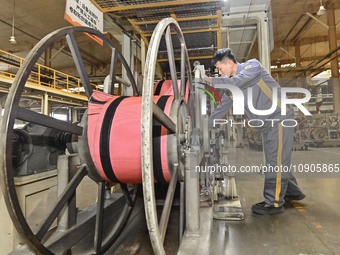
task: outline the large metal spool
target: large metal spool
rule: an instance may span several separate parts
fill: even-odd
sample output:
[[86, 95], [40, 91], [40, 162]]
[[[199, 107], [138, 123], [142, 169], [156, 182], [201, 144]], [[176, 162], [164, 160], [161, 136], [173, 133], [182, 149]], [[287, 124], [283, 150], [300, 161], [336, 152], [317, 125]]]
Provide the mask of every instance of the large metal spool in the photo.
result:
[[[183, 35], [177, 22], [172, 17], [161, 21], [157, 26], [151, 40], [147, 56], [143, 85], [143, 96], [139, 98], [136, 85], [131, 72], [124, 58], [107, 38], [97, 31], [84, 27], [70, 27], [57, 30], [44, 37], [29, 53], [22, 67], [18, 72], [12, 86], [6, 102], [5, 109], [1, 124], [1, 145], [0, 150], [1, 156], [1, 187], [8, 210], [15, 227], [30, 249], [39, 254], [57, 254], [65, 252], [79, 241], [80, 236], [70, 241], [70, 247], [51, 248], [46, 240], [52, 236], [54, 232], [51, 226], [63, 208], [73, 195], [85, 176], [89, 177], [98, 183], [98, 197], [96, 223], [94, 228], [93, 253], [101, 254], [107, 251], [120, 234], [126, 224], [134, 204], [136, 196], [136, 186], [128, 188], [128, 183], [143, 183], [143, 191], [147, 223], [153, 248], [156, 254], [165, 254], [163, 243], [165, 236], [177, 180], [183, 180], [183, 159], [180, 152], [181, 146], [188, 143], [190, 130], [190, 118], [193, 107], [188, 108], [185, 98], [185, 78], [188, 78], [188, 85], [191, 86], [190, 65]], [[135, 133], [140, 132], [140, 140], [136, 140], [133, 147], [126, 148], [141, 148], [140, 153], [135, 156], [135, 162], [139, 155], [142, 157], [134, 172], [130, 175], [124, 174], [131, 169], [126, 168], [117, 173], [120, 184], [123, 201], [117, 220], [108, 234], [103, 234], [105, 194], [108, 190], [109, 185], [117, 180], [108, 178], [104, 170], [100, 172], [98, 161], [95, 156], [91, 157], [91, 149], [96, 146], [88, 138], [89, 132], [93, 132], [88, 127], [91, 111], [91, 107], [84, 116], [80, 125], [64, 122], [32, 111], [19, 106], [19, 102], [28, 78], [40, 56], [54, 43], [65, 36], [88, 99], [104, 95], [110, 100], [114, 101], [120, 98], [112, 95], [118, 58], [126, 70], [128, 78], [134, 92], [134, 96], [121, 101], [136, 103], [131, 119], [135, 124], [131, 130]], [[79, 137], [78, 149], [82, 164], [54, 205], [51, 205], [51, 212], [37, 227], [29, 224], [20, 206], [14, 183], [14, 178], [12, 156], [12, 141], [14, 134], [14, 126], [15, 120], [20, 120], [69, 133]], [[93, 92], [75, 37], [75, 33], [88, 33], [99, 37], [112, 51], [109, 86], [103, 89], [106, 93]], [[157, 103], [165, 97], [153, 97], [155, 71], [157, 54], [161, 38], [166, 30], [166, 42], [169, 58], [173, 88], [173, 96], [167, 96], [168, 109], [164, 111]], [[154, 131], [161, 128], [161, 134], [166, 134], [167, 142], [161, 144], [158, 154], [166, 154], [168, 160], [161, 169], [165, 182], [170, 182], [166, 196], [164, 208], [158, 221], [157, 214], [154, 185], [156, 174], [159, 170], [154, 171], [155, 163], [160, 159], [154, 156]], [[172, 27], [176, 31], [176, 35], [181, 45], [181, 90], [178, 89], [174, 54], [172, 44], [171, 31]], [[184, 233], [182, 228], [179, 233]]]
[[[101, 92], [95, 91], [90, 99], [88, 111], [88, 125], [87, 136], [91, 157], [96, 167], [95, 171], [98, 172], [102, 179], [111, 183], [142, 183], [141, 146], [141, 121], [142, 97], [128, 97], [110, 96]], [[153, 159], [155, 182], [160, 183], [169, 183], [174, 164], [180, 164], [178, 146], [181, 142], [173, 131], [169, 131], [156, 120], [153, 121]], [[179, 128], [178, 133], [185, 130], [185, 117], [178, 108], [179, 104], [174, 102], [174, 96], [154, 96], [153, 101], [162, 111], [176, 123]]]

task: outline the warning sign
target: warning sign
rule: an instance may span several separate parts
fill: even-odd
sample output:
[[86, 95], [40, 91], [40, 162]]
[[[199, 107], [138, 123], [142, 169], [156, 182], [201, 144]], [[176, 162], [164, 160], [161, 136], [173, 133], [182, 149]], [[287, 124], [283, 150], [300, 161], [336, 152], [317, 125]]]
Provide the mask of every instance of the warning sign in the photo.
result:
[[[76, 26], [86, 26], [94, 29], [99, 31], [103, 33], [103, 13], [89, 0], [67, 0], [66, 3], [65, 15], [65, 19], [73, 25]], [[102, 40], [95, 36], [88, 34], [86, 34], [102, 45], [103, 44]]]

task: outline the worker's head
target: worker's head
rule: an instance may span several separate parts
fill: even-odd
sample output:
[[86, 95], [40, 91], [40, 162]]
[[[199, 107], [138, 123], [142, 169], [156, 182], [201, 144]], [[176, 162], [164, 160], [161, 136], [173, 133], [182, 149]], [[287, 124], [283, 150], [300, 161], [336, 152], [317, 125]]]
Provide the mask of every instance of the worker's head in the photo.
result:
[[212, 60], [212, 64], [215, 65], [218, 70], [219, 74], [222, 76], [226, 76], [230, 77], [236, 75], [237, 69], [237, 64], [235, 56], [233, 54], [229, 48], [224, 48], [217, 51], [216, 51]]

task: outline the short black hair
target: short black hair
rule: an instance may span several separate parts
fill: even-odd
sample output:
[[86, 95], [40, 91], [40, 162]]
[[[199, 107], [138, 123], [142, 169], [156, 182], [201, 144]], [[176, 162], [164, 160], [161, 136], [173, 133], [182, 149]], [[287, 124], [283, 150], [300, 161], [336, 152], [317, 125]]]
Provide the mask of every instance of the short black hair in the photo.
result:
[[212, 60], [212, 64], [213, 66], [219, 61], [221, 62], [227, 59], [229, 59], [236, 63], [236, 59], [230, 48], [222, 48], [224, 49], [220, 49], [215, 52]]

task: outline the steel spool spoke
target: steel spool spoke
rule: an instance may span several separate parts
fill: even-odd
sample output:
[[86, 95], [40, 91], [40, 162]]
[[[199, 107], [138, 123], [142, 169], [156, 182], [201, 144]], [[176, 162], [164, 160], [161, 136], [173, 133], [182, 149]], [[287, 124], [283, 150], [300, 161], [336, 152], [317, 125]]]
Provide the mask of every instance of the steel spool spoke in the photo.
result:
[[105, 182], [100, 182], [98, 185], [98, 195], [97, 208], [96, 221], [95, 228], [94, 245], [94, 249], [97, 255], [101, 253], [102, 243], [103, 228], [104, 206], [105, 198], [104, 200], [105, 190]]
[[27, 109], [22, 107], [18, 107], [16, 118], [25, 121], [41, 125], [47, 127], [54, 128], [63, 131], [78, 135], [82, 135], [83, 128], [74, 124], [56, 119]]
[[180, 93], [182, 97], [184, 97], [186, 92], [185, 74], [186, 61], [185, 50], [185, 44], [183, 43], [181, 43], [181, 75], [181, 93]]
[[120, 184], [122, 191], [126, 200], [127, 204], [131, 207], [133, 206], [133, 199], [132, 199], [129, 191], [127, 187], [127, 185], [122, 183], [123, 184]]
[[159, 224], [159, 228], [162, 242], [164, 243], [164, 240], [169, 220], [173, 199], [175, 192], [177, 182], [178, 172], [178, 165], [176, 165], [172, 174], [169, 186], [167, 192], [165, 200], [165, 203], [162, 212]]
[[44, 222], [39, 229], [38, 234], [37, 232], [36, 236], [40, 241], [43, 238], [58, 215], [73, 194], [83, 178], [86, 176], [87, 172], [86, 166], [82, 166], [81, 168], [75, 175], [71, 180], [63, 192], [58, 199], [58, 200], [51, 213]]
[[152, 109], [154, 117], [167, 129], [172, 133], [176, 133], [176, 125], [161, 109], [157, 104], [153, 103], [153, 107], [152, 105], [153, 111]]
[[72, 55], [73, 56], [76, 67], [82, 82], [85, 89], [85, 92], [88, 98], [92, 95], [93, 91], [88, 76], [84, 63], [81, 56], [80, 51], [78, 46], [73, 32], [69, 32], [66, 36], [67, 41]]
[[179, 96], [177, 81], [177, 77], [175, 61], [174, 52], [172, 42], [171, 30], [171, 26], [170, 24], [167, 28], [165, 37], [166, 41], [166, 45], [167, 49], [169, 66], [170, 68], [171, 78], [173, 86], [175, 100], [178, 100]]

